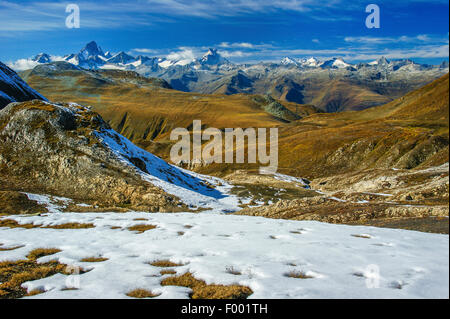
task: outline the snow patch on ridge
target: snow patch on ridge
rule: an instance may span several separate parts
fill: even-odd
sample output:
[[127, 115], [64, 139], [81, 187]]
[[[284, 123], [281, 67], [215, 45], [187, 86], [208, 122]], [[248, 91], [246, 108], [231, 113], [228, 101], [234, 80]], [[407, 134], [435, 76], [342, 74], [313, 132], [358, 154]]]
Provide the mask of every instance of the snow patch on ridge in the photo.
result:
[[[199, 207], [212, 209], [221, 212], [231, 212], [239, 210], [239, 205], [237, 196], [228, 193], [232, 186], [220, 179], [191, 172], [173, 165], [169, 164], [160, 158], [136, 146], [130, 141], [111, 129], [100, 132], [96, 132], [97, 137], [123, 162], [128, 165], [139, 166], [138, 170], [143, 179], [162, 189], [168, 193], [178, 197], [182, 202], [193, 207]], [[206, 184], [214, 185], [214, 188]]]

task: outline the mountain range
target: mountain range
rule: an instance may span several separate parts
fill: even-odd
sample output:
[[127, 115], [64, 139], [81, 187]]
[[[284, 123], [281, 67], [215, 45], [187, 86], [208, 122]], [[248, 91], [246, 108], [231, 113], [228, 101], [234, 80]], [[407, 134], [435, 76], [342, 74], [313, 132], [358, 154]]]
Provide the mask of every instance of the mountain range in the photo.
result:
[[277, 63], [235, 64], [223, 57], [217, 49], [210, 48], [201, 58], [172, 60], [164, 57], [133, 56], [125, 52], [115, 53], [105, 52], [93, 40], [76, 54], [69, 54], [63, 57], [57, 57], [42, 53], [28, 60], [27, 65], [34, 66], [61, 61], [65, 61], [79, 68], [92, 70], [107, 69], [134, 71], [144, 76], [165, 79], [175, 90], [211, 94], [215, 93], [228, 95], [242, 93], [269, 95], [276, 99], [303, 104], [312, 104], [324, 111], [331, 112], [350, 110], [359, 110], [389, 102], [440, 77], [449, 71], [448, 61], [438, 65], [419, 64], [407, 59], [390, 61], [383, 57], [368, 63], [351, 64], [338, 57], [322, 61], [313, 57], [302, 59], [286, 57]]

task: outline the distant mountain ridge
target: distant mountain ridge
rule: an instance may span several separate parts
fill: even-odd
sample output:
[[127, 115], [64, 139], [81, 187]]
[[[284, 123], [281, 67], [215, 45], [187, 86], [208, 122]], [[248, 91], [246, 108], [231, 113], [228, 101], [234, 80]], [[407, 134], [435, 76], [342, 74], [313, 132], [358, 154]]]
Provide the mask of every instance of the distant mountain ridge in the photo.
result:
[[314, 57], [299, 59], [285, 56], [279, 63], [263, 62], [255, 64], [235, 64], [223, 57], [217, 49], [211, 48], [200, 58], [192, 59], [139, 56], [135, 57], [125, 52], [120, 52], [114, 55], [109, 52], [105, 53], [93, 40], [76, 54], [70, 54], [63, 57], [54, 57], [42, 52], [25, 65], [40, 65], [62, 60], [81, 68], [90, 70], [107, 69], [134, 71], [144, 76], [164, 79], [176, 90], [209, 94], [236, 94], [240, 93], [270, 95], [276, 99], [303, 104], [313, 104], [325, 111], [332, 112], [350, 110], [359, 110], [389, 102], [436, 79], [449, 72], [449, 65], [445, 61], [439, 65], [420, 64], [408, 59], [390, 61], [383, 57], [368, 63], [351, 64], [338, 57], [322, 61]]

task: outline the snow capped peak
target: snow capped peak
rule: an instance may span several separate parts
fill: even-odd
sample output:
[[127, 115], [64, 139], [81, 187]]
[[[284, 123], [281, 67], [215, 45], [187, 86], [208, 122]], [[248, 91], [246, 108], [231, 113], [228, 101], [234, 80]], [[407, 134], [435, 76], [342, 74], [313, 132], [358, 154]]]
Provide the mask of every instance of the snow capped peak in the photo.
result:
[[218, 53], [217, 49], [211, 48], [210, 48], [207, 53], [203, 55], [204, 56], [200, 59], [200, 63], [204, 65], [215, 65], [227, 63], [229, 62]]
[[336, 58], [333, 58], [330, 60], [325, 61], [322, 65], [325, 68], [331, 68], [338, 69], [350, 67], [351, 65], [347, 63], [340, 57]]
[[100, 56], [104, 56], [104, 54], [102, 50], [97, 44], [95, 41], [91, 41], [80, 51], [80, 55], [84, 56], [82, 57], [86, 59], [87, 59], [91, 57]]
[[45, 53], [41, 53], [30, 59], [33, 61], [40, 63], [50, 63], [51, 61], [51, 56]]
[[391, 63], [383, 56], [377, 60], [377, 64], [380, 65], [385, 65]]
[[127, 64], [135, 61], [137, 60], [133, 57], [122, 51], [112, 57], [107, 60], [110, 63], [116, 63]]
[[321, 65], [321, 63], [318, 59], [314, 57], [309, 57], [311, 58], [306, 58], [301, 60], [300, 63], [303, 67], [317, 67]]
[[217, 49], [213, 48], [209, 48], [208, 52], [203, 55], [203, 58], [210, 56], [213, 56], [218, 55]]
[[283, 65], [297, 65], [298, 63], [292, 58], [288, 57], [285, 57], [281, 60], [280, 64]]

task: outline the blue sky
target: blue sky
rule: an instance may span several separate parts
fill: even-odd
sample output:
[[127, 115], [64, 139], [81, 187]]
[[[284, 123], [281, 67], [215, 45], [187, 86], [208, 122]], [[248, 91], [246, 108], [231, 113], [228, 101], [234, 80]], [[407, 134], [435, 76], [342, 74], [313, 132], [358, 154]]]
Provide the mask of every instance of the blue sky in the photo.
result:
[[[339, 56], [351, 62], [371, 60], [383, 55], [389, 58], [410, 58], [419, 62], [435, 64], [448, 59], [449, 27], [449, 2], [441, 0], [372, 0], [362, 1], [326, 0], [166, 0], [52, 1], [0, 1], [0, 60], [6, 62], [29, 57], [41, 52], [57, 55], [63, 55], [79, 51], [88, 41], [95, 40], [105, 50], [128, 52], [137, 55], [182, 57], [186, 58], [199, 56], [209, 47], [216, 47], [225, 57], [234, 62], [276, 61], [285, 56], [298, 57], [316, 56], [323, 58]], [[369, 29], [365, 27], [366, 5], [376, 3], [381, 9], [381, 28]], [[64, 11], [69, 3], [77, 4], [81, 12], [81, 29], [68, 29], [64, 23], [68, 14]]]

